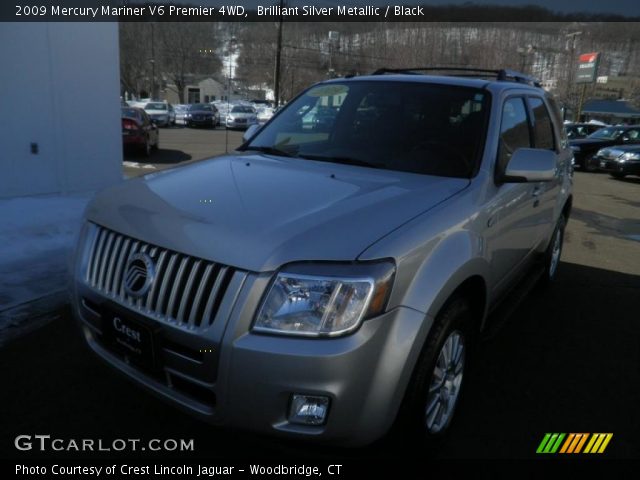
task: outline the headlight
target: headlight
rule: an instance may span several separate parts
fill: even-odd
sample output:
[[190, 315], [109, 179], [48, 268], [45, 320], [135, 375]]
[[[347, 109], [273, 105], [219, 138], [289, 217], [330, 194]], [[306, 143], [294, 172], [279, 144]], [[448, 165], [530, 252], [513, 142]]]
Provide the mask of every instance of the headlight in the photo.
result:
[[636, 161], [640, 160], [640, 152], [627, 152], [629, 153], [624, 153], [620, 158], [619, 156], [619, 161], [625, 161], [629, 160]]
[[391, 291], [396, 266], [389, 262], [354, 264], [294, 264], [278, 273], [263, 301], [253, 327], [254, 331], [289, 335], [308, 336], [338, 336], [355, 330], [363, 320], [383, 313]]
[[571, 150], [576, 151], [574, 152], [579, 152], [581, 147], [572, 145], [571, 147], [570, 145]]

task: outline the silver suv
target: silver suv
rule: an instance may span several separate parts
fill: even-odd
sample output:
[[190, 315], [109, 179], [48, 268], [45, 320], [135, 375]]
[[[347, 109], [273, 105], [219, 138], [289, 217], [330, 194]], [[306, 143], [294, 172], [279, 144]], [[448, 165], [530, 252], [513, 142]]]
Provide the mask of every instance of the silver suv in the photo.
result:
[[368, 76], [330, 80], [308, 88], [261, 128], [251, 127], [242, 146], [232, 154], [132, 180], [102, 192], [89, 205], [74, 261], [72, 292], [74, 310], [89, 347], [103, 360], [165, 399], [214, 424], [348, 445], [366, 445], [396, 426], [427, 439], [436, 439], [448, 429], [458, 402], [473, 343], [486, 326], [489, 311], [536, 265], [544, 267], [544, 282], [555, 278], [572, 200], [572, 157], [555, 101], [531, 79], [511, 71], [464, 71], [461, 76], [382, 70]]

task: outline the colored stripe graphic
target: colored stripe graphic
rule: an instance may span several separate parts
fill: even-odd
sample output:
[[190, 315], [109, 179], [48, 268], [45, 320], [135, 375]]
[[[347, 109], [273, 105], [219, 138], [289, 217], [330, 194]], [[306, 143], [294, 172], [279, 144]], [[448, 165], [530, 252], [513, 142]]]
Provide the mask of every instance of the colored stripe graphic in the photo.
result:
[[[571, 433], [567, 434], [563, 433], [546, 433], [535, 453], [542, 454], [553, 454], [558, 453], [562, 454], [595, 453], [600, 454], [604, 452], [610, 441], [613, 435], [612, 433]], [[583, 450], [586, 442], [586, 446]]]
[[556, 453], [560, 445], [566, 434], [564, 433], [547, 433], [538, 447], [536, 453], [548, 453], [552, 454]]
[[603, 453], [611, 438], [613, 434], [609, 433], [594, 433], [587, 446], [584, 453]]

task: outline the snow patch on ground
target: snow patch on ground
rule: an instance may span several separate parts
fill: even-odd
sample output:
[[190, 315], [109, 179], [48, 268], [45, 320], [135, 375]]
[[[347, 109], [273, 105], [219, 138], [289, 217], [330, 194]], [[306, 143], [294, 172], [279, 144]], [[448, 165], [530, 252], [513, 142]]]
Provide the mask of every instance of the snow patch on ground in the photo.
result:
[[94, 192], [70, 195], [53, 195], [0, 199], [0, 312], [37, 299], [66, 288], [68, 263], [81, 223], [82, 213]]

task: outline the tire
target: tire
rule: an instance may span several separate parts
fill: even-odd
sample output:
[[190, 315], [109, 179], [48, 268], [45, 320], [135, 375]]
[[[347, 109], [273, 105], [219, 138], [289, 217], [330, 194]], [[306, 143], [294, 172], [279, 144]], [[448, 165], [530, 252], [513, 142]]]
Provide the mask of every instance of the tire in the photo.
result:
[[544, 272], [540, 279], [543, 285], [550, 285], [556, 280], [558, 268], [562, 251], [566, 221], [564, 215], [561, 215], [554, 230], [548, 247], [544, 254], [543, 258]]
[[148, 158], [150, 156], [151, 152], [151, 145], [148, 137], [143, 145], [140, 150], [140, 154], [144, 157]]
[[155, 144], [151, 145], [150, 149], [153, 151], [157, 151], [159, 148], [159, 138], [157, 138]]
[[[449, 429], [461, 396], [465, 373], [468, 369], [470, 351], [475, 339], [473, 318], [469, 302], [466, 298], [456, 295], [447, 302], [435, 320], [416, 365], [393, 430], [402, 438], [427, 444], [436, 444], [445, 436]], [[446, 350], [453, 345], [455, 353], [451, 362], [447, 360]], [[442, 380], [438, 371], [446, 375]], [[438, 391], [430, 391], [438, 385]]]
[[583, 170], [587, 172], [595, 172], [598, 168], [591, 162], [594, 156], [595, 155], [591, 154], [585, 157], [583, 161]]
[[611, 177], [612, 177], [616, 179], [623, 179], [626, 175], [626, 174], [619, 172], [612, 172], [610, 173]]

